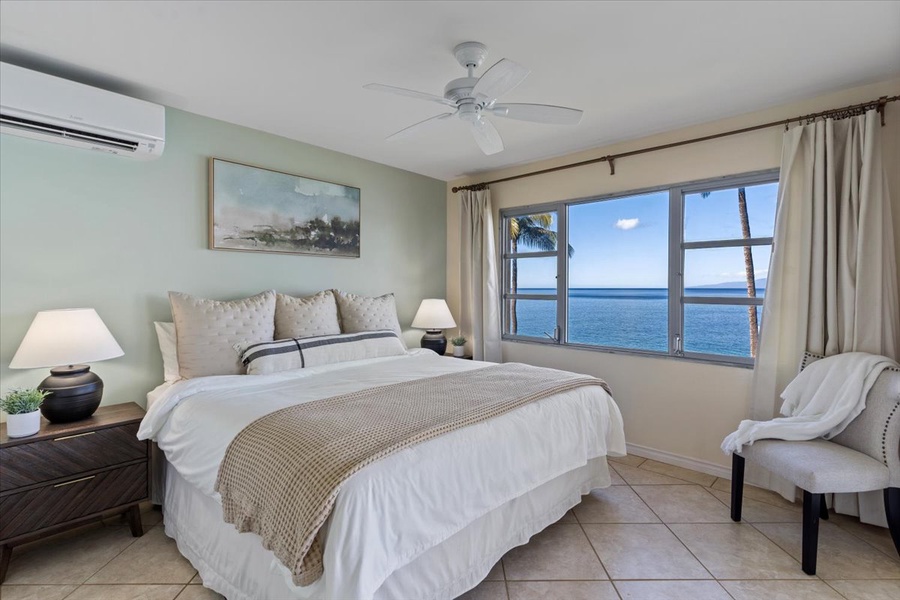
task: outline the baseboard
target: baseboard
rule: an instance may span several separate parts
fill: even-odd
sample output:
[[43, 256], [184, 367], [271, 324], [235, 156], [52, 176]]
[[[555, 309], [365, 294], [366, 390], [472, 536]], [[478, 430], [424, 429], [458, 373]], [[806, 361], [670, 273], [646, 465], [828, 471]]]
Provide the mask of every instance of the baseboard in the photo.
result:
[[628, 453], [637, 456], [711, 475], [727, 479], [731, 479], [731, 468], [710, 462], [687, 457], [673, 453], [626, 442], [626, 448]]

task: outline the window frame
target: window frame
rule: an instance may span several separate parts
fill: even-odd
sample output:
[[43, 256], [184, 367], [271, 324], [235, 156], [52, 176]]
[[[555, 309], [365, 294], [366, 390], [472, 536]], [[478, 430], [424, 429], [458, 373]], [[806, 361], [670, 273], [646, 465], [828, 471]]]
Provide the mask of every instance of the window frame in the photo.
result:
[[[500, 210], [500, 239], [501, 283], [500, 288], [501, 310], [501, 340], [510, 342], [531, 343], [610, 353], [656, 357], [752, 368], [755, 363], [755, 358], [684, 351], [684, 309], [687, 304], [751, 305], [762, 306], [764, 297], [754, 299], [741, 297], [684, 296], [684, 262], [685, 250], [752, 246], [773, 246], [773, 237], [735, 238], [686, 242], [684, 238], [685, 195], [779, 182], [780, 171], [776, 168], [739, 174], [574, 199], [512, 207]], [[667, 352], [577, 343], [568, 342], [568, 248], [569, 244], [568, 211], [571, 206], [668, 191], [669, 224], [667, 300], [668, 306]], [[508, 218], [544, 212], [555, 212], [557, 219], [557, 250], [549, 252], [508, 252]], [[539, 337], [508, 333], [506, 302], [511, 299], [556, 301], [556, 326], [553, 336]], [[557, 279], [556, 294], [530, 294], [510, 293], [508, 289], [511, 259], [557, 257]]]

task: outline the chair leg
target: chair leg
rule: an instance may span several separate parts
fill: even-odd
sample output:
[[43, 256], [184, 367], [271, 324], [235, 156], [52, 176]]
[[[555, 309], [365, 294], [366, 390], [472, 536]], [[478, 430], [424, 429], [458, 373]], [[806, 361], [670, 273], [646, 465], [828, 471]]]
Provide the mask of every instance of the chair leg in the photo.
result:
[[900, 488], [891, 487], [884, 489], [884, 499], [886, 516], [890, 531], [896, 551], [900, 554]]
[[736, 522], [741, 522], [743, 488], [744, 478], [745, 459], [737, 453], [732, 453], [732, 460], [731, 500], [731, 519]]
[[827, 504], [823, 496], [820, 506], [820, 511], [819, 515], [820, 519], [825, 520], [829, 520], [829, 514]]
[[802, 551], [802, 571], [809, 575], [816, 575], [816, 564], [819, 518], [821, 507], [824, 502], [823, 494], [814, 494], [804, 490], [803, 495]]

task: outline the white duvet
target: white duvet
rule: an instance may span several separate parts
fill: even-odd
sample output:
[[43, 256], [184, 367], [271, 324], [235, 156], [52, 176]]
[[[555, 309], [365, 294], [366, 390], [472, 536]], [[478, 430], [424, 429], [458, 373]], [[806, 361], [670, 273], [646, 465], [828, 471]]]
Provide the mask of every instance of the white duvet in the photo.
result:
[[[384, 581], [394, 572], [488, 512], [599, 456], [626, 454], [621, 414], [611, 397], [598, 386], [589, 386], [535, 402], [491, 420], [467, 427], [404, 450], [368, 466], [348, 480], [340, 491], [325, 533], [324, 576], [302, 596], [334, 598], [371, 598]], [[139, 439], [154, 438], [180, 476], [208, 496], [218, 499], [214, 486], [220, 462], [232, 438], [255, 419], [292, 404], [308, 402], [361, 389], [447, 373], [482, 368], [491, 364], [444, 358], [429, 351], [415, 350], [404, 356], [361, 361], [263, 376], [219, 376], [180, 381], [156, 394], [138, 431]]]

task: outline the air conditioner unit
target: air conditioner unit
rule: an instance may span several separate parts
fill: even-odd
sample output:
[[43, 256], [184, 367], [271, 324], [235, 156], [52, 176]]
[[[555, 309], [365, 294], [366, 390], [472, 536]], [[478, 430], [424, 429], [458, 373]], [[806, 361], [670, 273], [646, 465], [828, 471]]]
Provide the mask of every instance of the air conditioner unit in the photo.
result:
[[165, 108], [159, 105], [5, 63], [0, 63], [0, 133], [19, 136], [145, 160], [157, 158], [163, 153], [165, 141]]

